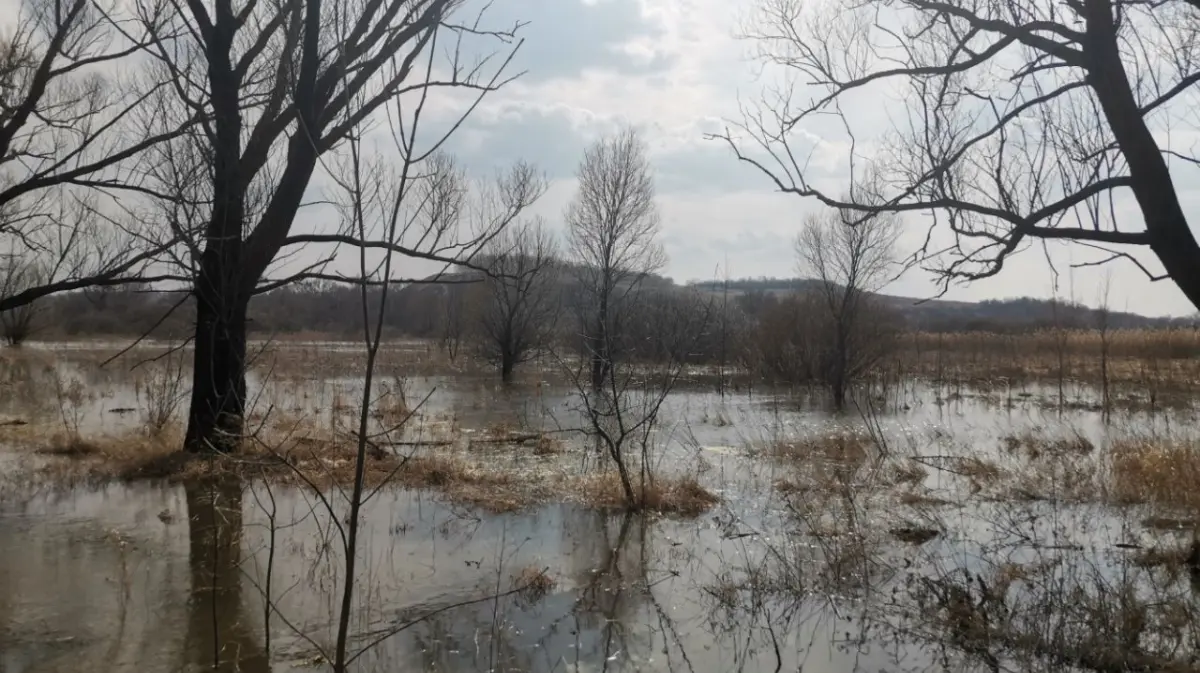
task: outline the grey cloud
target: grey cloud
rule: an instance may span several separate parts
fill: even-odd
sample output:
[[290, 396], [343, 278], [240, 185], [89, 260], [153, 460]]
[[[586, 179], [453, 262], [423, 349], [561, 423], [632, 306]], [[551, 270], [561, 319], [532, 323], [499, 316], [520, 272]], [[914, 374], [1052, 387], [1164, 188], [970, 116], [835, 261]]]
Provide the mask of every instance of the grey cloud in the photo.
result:
[[472, 173], [486, 174], [520, 159], [531, 161], [544, 171], [550, 179], [558, 179], [572, 176], [586, 146], [591, 140], [583, 130], [578, 128], [566, 114], [530, 107], [521, 110], [519, 114], [511, 114], [496, 118], [481, 114], [469, 119], [459, 133], [453, 136], [447, 147]]
[[765, 176], [748, 164], [738, 161], [730, 148], [722, 142], [709, 141], [656, 155], [653, 160], [656, 171], [656, 184], [660, 192], [665, 194], [721, 191], [728, 192], [755, 189], [769, 190], [771, 185]]
[[[657, 58], [648, 63], [615, 49], [617, 45], [636, 38], [656, 38], [662, 30], [642, 17], [639, 0], [599, 0], [585, 4], [582, 0], [510, 0], [491, 4], [484, 16], [484, 25], [497, 28], [508, 28], [518, 23], [526, 24], [517, 35], [525, 40], [512, 64], [512, 72], [528, 71], [525, 77], [534, 80], [574, 77], [588, 68], [600, 68], [628, 74], [647, 74], [667, 70], [673, 64], [666, 58]], [[476, 2], [463, 8], [460, 20], [473, 19], [482, 3]]]
[[[502, 114], [478, 114], [469, 119], [447, 147], [473, 172], [487, 173], [521, 158], [536, 163], [552, 180], [572, 177], [585, 148], [599, 136], [616, 127], [618, 120], [594, 117], [560, 108], [529, 106], [509, 109]], [[738, 161], [730, 149], [719, 141], [703, 141], [700, 130], [695, 130], [695, 141], [650, 153], [658, 188], [662, 194], [770, 189], [766, 177], [749, 165]], [[645, 137], [653, 145], [656, 129], [645, 129]]]

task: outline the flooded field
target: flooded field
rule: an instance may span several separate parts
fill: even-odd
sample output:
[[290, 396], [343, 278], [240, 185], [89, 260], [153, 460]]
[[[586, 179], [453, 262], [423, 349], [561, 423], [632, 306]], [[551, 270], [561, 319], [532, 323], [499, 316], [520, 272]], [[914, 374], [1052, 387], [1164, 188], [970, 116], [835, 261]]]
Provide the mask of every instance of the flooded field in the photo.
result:
[[[1196, 514], [1200, 509], [1200, 453], [1191, 404], [1139, 405], [1140, 390], [1121, 391], [1130, 402], [1108, 415], [1097, 408], [1097, 391], [1082, 385], [968, 385], [908, 379], [863, 394], [851, 412], [833, 413], [819, 391], [723, 385], [699, 373], [669, 394], [655, 429], [649, 463], [663, 483], [695, 483], [717, 498], [659, 511], [624, 512], [595, 486], [605, 463], [582, 424], [573, 388], [547, 371], [504, 388], [492, 374], [436, 364], [427, 344], [394, 345], [385, 352], [372, 423], [402, 425], [381, 450], [406, 456], [371, 487], [360, 514], [349, 648], [356, 671], [1055, 671], [1198, 671]], [[162, 347], [136, 350], [102, 366], [115, 347], [29, 347], [0, 359], [0, 466], [0, 673], [145, 670], [302, 671], [327, 668], [337, 635], [345, 578], [343, 502], [336, 457], [287, 479], [257, 463], [217, 478], [181, 478], [112, 466], [177, 433], [185, 377], [177, 354], [142, 363]], [[357, 409], [362, 362], [354, 345], [302, 344], [266, 348], [253, 369], [251, 426], [289, 458], [345, 428]]]

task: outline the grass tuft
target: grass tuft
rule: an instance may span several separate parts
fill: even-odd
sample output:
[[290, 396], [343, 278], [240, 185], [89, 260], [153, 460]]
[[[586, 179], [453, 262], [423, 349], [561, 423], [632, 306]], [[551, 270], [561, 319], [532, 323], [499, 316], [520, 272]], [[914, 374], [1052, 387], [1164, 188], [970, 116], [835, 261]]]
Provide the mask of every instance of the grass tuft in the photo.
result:
[[554, 590], [557, 586], [557, 580], [548, 574], [545, 569], [534, 566], [527, 566], [520, 571], [514, 579], [514, 585], [519, 588], [519, 595], [530, 604], [539, 601]]
[[1110, 447], [1110, 493], [1113, 500], [1121, 504], [1151, 504], [1173, 509], [1200, 510], [1200, 490], [1195, 487], [1200, 481], [1200, 447], [1194, 441], [1134, 439], [1114, 442]]
[[[694, 517], [704, 513], [720, 501], [719, 497], [705, 488], [693, 477], [670, 478], [663, 476], [643, 485], [634, 484], [635, 509], [685, 517]], [[628, 505], [618, 473], [614, 471], [607, 471], [603, 473], [582, 478], [579, 491], [589, 505], [606, 509], [626, 509]]]

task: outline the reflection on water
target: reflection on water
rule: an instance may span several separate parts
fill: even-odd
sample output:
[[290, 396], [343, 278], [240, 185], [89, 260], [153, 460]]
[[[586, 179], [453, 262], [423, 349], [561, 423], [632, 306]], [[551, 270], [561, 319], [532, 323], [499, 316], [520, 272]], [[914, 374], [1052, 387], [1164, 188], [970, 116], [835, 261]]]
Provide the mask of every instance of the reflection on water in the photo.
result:
[[[851, 587], [828, 580], [836, 545], [803, 532], [774, 490], [776, 476], [766, 462], [747, 455], [743, 448], [857, 419], [832, 417], [817, 396], [721, 396], [687, 387], [667, 401], [662, 471], [700, 461], [725, 500], [720, 509], [695, 522], [614, 515], [562, 503], [500, 517], [462, 510], [426, 493], [382, 490], [364, 507], [352, 617], [353, 671], [797, 671], [962, 670], [968, 663], [879, 631], [879, 623], [913, 607], [894, 596], [909, 574], [875, 572], [886, 553], [888, 569], [906, 569], [915, 556], [870, 537], [844, 567], [871, 580]], [[326, 665], [335, 644], [343, 585], [342, 520], [328, 516], [321, 498], [309, 491], [255, 483], [225, 482], [195, 485], [117, 484], [0, 498], [0, 673], [54, 673], [87, 669], [107, 671], [298, 671]], [[1064, 415], [1038, 404], [1039, 388], [973, 397], [912, 384], [890, 392], [889, 413], [879, 420], [898, 449], [932, 457], [951, 443], [981, 454], [1000, 452], [998, 437], [1032, 428], [1067, 426], [1103, 447], [1108, 429], [1098, 413], [1083, 409]], [[937, 524], [943, 535], [923, 549], [926, 567], [966, 568], [980, 577], [999, 548], [1006, 564], [1037, 560], [1031, 549], [1094, 549], [1128, 537], [1127, 527], [1101, 508], [1037, 502], [1014, 509], [1000, 502], [948, 509]], [[8, 364], [3, 383], [30, 391], [0, 399], [0, 414], [8, 418], [36, 415], [44, 404], [94, 430], [105, 431], [136, 423], [144, 401], [131, 375], [68, 362], [64, 365]], [[428, 414], [451, 414], [460, 427], [476, 430], [497, 422], [570, 429], [569, 395], [563, 388], [533, 383], [507, 390], [480, 376], [412, 378], [404, 382], [409, 400], [426, 400]], [[356, 394], [353, 378], [292, 379], [267, 385], [259, 374], [257, 404], [298, 414], [329, 414], [340, 398]], [[1121, 422], [1151, 431], [1179, 420], [1133, 413]], [[542, 569], [554, 581], [537, 592], [511, 590]], [[52, 380], [80, 380], [79, 399], [66, 401]], [[945, 475], [934, 471], [925, 480], [932, 490]], [[1101, 570], [1111, 577], [1121, 566], [1111, 562]], [[340, 493], [325, 493], [341, 509]]]
[[[723, 554], [736, 553], [737, 542], [723, 539], [716, 526], [604, 514], [561, 504], [515, 516], [474, 518], [411, 493], [393, 493], [371, 502], [365, 516], [364, 569], [358, 579], [351, 652], [363, 651], [355, 670], [502, 671], [562, 671], [775, 670], [781, 660], [785, 669], [841, 671], [883, 666], [885, 659], [839, 650], [834, 634], [855, 627], [829, 619], [785, 626], [767, 616], [719, 615], [711, 591]], [[314, 513], [310, 494], [274, 488], [276, 546], [270, 548], [271, 527], [266, 487], [225, 484], [190, 487], [117, 487], [39, 496], [0, 517], [0, 609], [0, 672], [15, 673], [74, 671], [85, 665], [102, 670], [201, 670], [219, 661], [219, 671], [291, 671], [322, 662], [318, 652], [332, 647], [339, 586], [336, 533]], [[543, 596], [524, 592], [486, 599], [511, 589], [524, 568], [545, 568], [556, 583]], [[264, 596], [269, 565], [274, 609], [267, 627]], [[764, 647], [764, 634], [773, 627], [775, 644]]]

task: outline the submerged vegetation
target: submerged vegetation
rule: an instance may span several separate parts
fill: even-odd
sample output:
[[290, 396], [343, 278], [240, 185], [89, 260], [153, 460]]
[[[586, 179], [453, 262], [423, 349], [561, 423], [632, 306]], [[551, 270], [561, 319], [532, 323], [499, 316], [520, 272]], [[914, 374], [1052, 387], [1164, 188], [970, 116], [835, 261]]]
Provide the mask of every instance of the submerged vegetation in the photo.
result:
[[[593, 597], [599, 582], [644, 606], [621, 617], [623, 628], [670, 635], [672, 653], [687, 653], [700, 670], [724, 666], [700, 653], [711, 638], [774, 638], [782, 644], [753, 654], [756, 668], [791, 661], [814, 642], [803, 613], [857, 615], [842, 627], [865, 647], [890, 631], [882, 662], [919, 659], [925, 667], [988, 671], [1000, 660], [1019, 670], [1194, 670], [1183, 652], [1196, 637], [1190, 586], [1200, 575], [1200, 503], [1194, 495], [1200, 464], [1200, 436], [1191, 432], [1194, 411], [1184, 407], [1097, 409], [1081, 382], [1059, 408], [1054, 380], [1002, 393], [931, 378], [886, 386], [867, 381], [853, 390], [852, 410], [836, 416], [816, 393], [765, 388], [721, 394], [718, 378], [703, 368], [614, 367], [617, 383], [629, 390], [617, 412], [636, 422], [654, 416], [647, 435], [630, 425], [620, 443], [633, 500], [597, 427], [617, 438], [621, 424], [604, 416], [604, 398], [581, 405], [580, 392], [590, 393], [590, 362], [565, 372], [554, 360], [541, 360], [537, 374], [500, 385], [488, 370], [431, 364], [425, 343], [397, 342], [381, 346], [362, 471], [365, 525], [375, 547], [409, 549], [413, 527], [432, 525], [450, 539], [470, 540], [454, 527], [487, 525], [491, 540], [458, 563], [488, 587], [472, 595], [501, 604], [494, 615], [465, 605], [446, 609], [487, 623], [489, 648], [502, 647], [499, 633], [569, 594], [574, 615], [614, 609]], [[315, 497], [340, 497], [356, 482], [358, 441], [351, 383], [334, 376], [361, 361], [359, 352], [279, 343], [262, 349], [253, 371], [262, 372], [242, 448], [228, 455], [180, 454], [178, 414], [166, 412], [177, 367], [139, 368], [162, 347], [148, 343], [99, 368], [114, 352], [100, 348], [8, 352], [2, 357], [7, 404], [0, 413], [0, 439], [11, 453], [28, 458], [23, 479], [48, 494], [167, 483], [190, 494], [189, 512], [212, 496], [234, 502], [278, 540], [240, 543], [257, 562], [300, 563], [279, 541], [295, 540]], [[554, 522], [554, 512], [601, 517], [605, 554], [579, 550], [592, 533]], [[379, 657], [399, 657], [444, 626], [422, 620]], [[385, 513], [401, 492], [431, 498], [437, 517], [412, 510], [399, 519]], [[625, 565], [644, 553], [640, 570], [587, 571], [581, 580], [571, 562]], [[166, 504], [157, 515], [164, 527], [198, 519]], [[403, 605], [420, 603], [403, 584], [377, 586]], [[561, 557], [544, 551], [546, 534], [574, 539]], [[273, 618], [272, 639], [288, 638], [293, 628]], [[584, 649], [592, 656], [613, 656], [602, 639]], [[511, 663], [522, 659], [520, 648], [491, 654]], [[605, 634], [601, 626], [580, 626], [587, 634]], [[689, 622], [696, 608], [711, 617]]]

